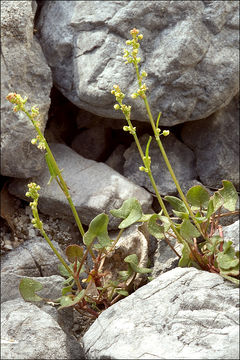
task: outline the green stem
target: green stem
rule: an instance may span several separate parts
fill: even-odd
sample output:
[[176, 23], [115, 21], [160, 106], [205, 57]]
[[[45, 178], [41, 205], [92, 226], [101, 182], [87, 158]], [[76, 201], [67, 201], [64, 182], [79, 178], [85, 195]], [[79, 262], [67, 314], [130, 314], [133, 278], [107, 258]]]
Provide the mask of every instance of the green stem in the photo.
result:
[[82, 236], [84, 236], [84, 230], [81, 222], [71, 198], [68, 188], [62, 176], [60, 169], [59, 169], [54, 157], [46, 140], [38, 126], [37, 126], [33, 120], [31, 115], [25, 110], [23, 110], [25, 113], [29, 118], [33, 124], [38, 134], [45, 144], [46, 150], [49, 156], [49, 159], [54, 170], [59, 179], [61, 186], [60, 186], [65, 195], [70, 206], [79, 230]]
[[[203, 235], [202, 229], [196, 220], [194, 215], [185, 197], [177, 179], [170, 163], [161, 141], [155, 125], [147, 99], [146, 95], [142, 96], [141, 97], [143, 98], [148, 115], [155, 137], [156, 140], [163, 157], [168, 169], [177, 189], [179, 194], [183, 201], [194, 223], [201, 234]], [[139, 72], [139, 68], [137, 62], [134, 62], [134, 65], [136, 72], [139, 88], [141, 87], [142, 83], [142, 81]]]
[[168, 159], [167, 155], [157, 132], [156, 128], [150, 109], [148, 102], [146, 97], [145, 96], [144, 101], [149, 119], [158, 145], [163, 157], [168, 169], [177, 189], [179, 194], [187, 209], [194, 223], [198, 229], [201, 234], [203, 235], [202, 229], [201, 228], [199, 224], [196, 220], [194, 215], [185, 197], [177, 179], [170, 163]]
[[170, 225], [171, 228], [174, 233], [179, 241], [179, 242], [184, 243], [185, 243], [185, 241], [181, 236], [177, 230], [169, 215], [162, 198], [159, 192], [156, 184], [154, 179], [149, 165], [146, 160], [140, 144], [139, 140], [135, 131], [132, 125], [131, 121], [129, 117], [126, 117], [126, 119], [130, 128], [135, 141], [139, 152], [143, 163], [147, 169], [147, 173], [148, 175], [156, 195], [159, 203], [163, 211], [165, 216], [168, 218]]
[[49, 238], [45, 232], [44, 229], [39, 229], [43, 237], [44, 237], [48, 244], [50, 246], [54, 253], [58, 258], [63, 265], [65, 267], [69, 274], [71, 274], [74, 278], [74, 274], [70, 268], [62, 257], [54, 246]]

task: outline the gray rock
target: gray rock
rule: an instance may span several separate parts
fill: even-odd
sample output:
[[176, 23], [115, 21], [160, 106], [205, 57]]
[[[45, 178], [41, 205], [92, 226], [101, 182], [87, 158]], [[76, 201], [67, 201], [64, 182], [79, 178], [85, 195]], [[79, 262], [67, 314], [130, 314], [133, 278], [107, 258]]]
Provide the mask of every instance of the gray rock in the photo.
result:
[[225, 179], [233, 182], [233, 183], [239, 190], [239, 112], [238, 97], [235, 97], [231, 103], [225, 108], [217, 112], [208, 118], [186, 124], [184, 126], [181, 133], [184, 143], [190, 147], [194, 151], [196, 158], [196, 171], [202, 183], [207, 186], [214, 188], [219, 188], [223, 186], [221, 181]]
[[238, 2], [234, 1], [112, 1], [80, 1], [47, 1], [43, 6], [37, 24], [38, 36], [49, 65], [53, 72], [54, 84], [67, 98], [79, 107], [99, 115], [114, 118], [122, 118], [122, 114], [113, 110], [114, 99], [110, 92], [116, 82], [127, 95], [126, 102], [133, 106], [132, 119], [146, 121], [146, 111], [143, 103], [139, 100], [135, 104], [130, 97], [137, 87], [133, 68], [129, 65], [125, 67], [122, 57], [125, 40], [130, 37], [129, 30], [134, 27], [139, 28], [144, 37], [141, 51], [142, 66], [148, 73], [147, 85], [149, 89], [149, 99], [155, 119], [161, 109], [163, 114], [161, 124], [170, 126], [187, 121], [205, 118], [229, 103], [238, 90], [238, 39], [239, 15]]
[[163, 274], [128, 297], [115, 304], [101, 314], [83, 337], [84, 350], [88, 359], [98, 359], [102, 358], [115, 359], [239, 359], [239, 342], [238, 311], [239, 293], [237, 288], [216, 274], [200, 271], [194, 268], [177, 268]]
[[124, 154], [126, 148], [123, 144], [119, 144], [114, 150], [109, 157], [104, 163], [121, 174], [123, 174]]
[[239, 250], [239, 219], [232, 224], [227, 226], [224, 226], [222, 230], [223, 230], [223, 234], [224, 238], [225, 241], [229, 241], [229, 240], [233, 242], [233, 246], [235, 247], [236, 251]]
[[6, 100], [6, 96], [11, 92], [17, 92], [23, 97], [28, 96], [30, 106], [39, 105], [41, 126], [43, 131], [46, 124], [50, 101], [49, 97], [52, 84], [51, 72], [47, 64], [40, 46], [34, 35], [33, 22], [36, 9], [36, 5], [35, 1], [2, 1], [1, 6], [1, 107], [2, 118], [1, 125], [1, 171], [2, 175], [21, 178], [25, 178], [39, 174], [44, 164], [44, 154], [31, 144], [31, 139], [35, 137], [36, 133], [29, 119], [22, 113], [12, 113], [13, 105]]
[[[131, 197], [137, 198], [143, 206], [143, 211], [147, 212], [151, 206], [152, 197], [147, 191], [132, 183], [103, 163], [99, 163], [82, 157], [66, 146], [62, 144], [52, 144], [51, 148], [60, 169], [64, 169], [63, 174], [65, 180], [70, 189], [71, 195], [81, 220], [83, 224], [89, 225], [90, 222], [94, 217], [103, 212], [109, 213], [109, 210], [120, 207], [123, 201]], [[54, 217], [63, 217], [74, 220], [70, 207], [64, 195], [54, 180], [48, 187], [47, 184], [50, 176], [47, 166], [39, 176], [34, 178], [34, 181], [41, 186], [39, 202], [39, 208], [42, 213], [50, 215]], [[21, 198], [30, 199], [23, 197], [27, 189], [27, 184], [31, 180], [14, 180], [9, 187], [9, 192]], [[119, 219], [110, 216], [109, 228], [117, 228], [119, 223]]]
[[75, 136], [71, 144], [71, 148], [77, 152], [77, 153], [86, 158], [98, 161], [100, 161], [104, 159], [107, 153], [108, 147], [108, 141], [112, 131], [101, 126], [96, 126], [91, 128], [82, 130], [80, 133]]
[[[154, 254], [153, 261], [154, 267], [153, 265], [153, 270], [151, 275], [154, 279], [155, 278], [165, 272], [175, 268], [178, 266], [179, 258], [173, 251], [169, 245], [168, 245], [164, 239], [160, 239], [162, 240], [158, 240], [157, 248]], [[171, 243], [174, 248], [181, 257], [182, 254], [182, 245], [180, 244], [175, 241], [171, 241]]]
[[[166, 137], [162, 137], [162, 142], [170, 162], [180, 185], [185, 188], [183, 190], [187, 189], [197, 183], [196, 178], [195, 161], [193, 152], [176, 138], [173, 134]], [[151, 167], [152, 173], [159, 190], [162, 195], [176, 194], [177, 190], [165, 163], [157, 144], [153, 139], [150, 146], [149, 154], [151, 157]], [[124, 174], [128, 179], [141, 186], [143, 186], [150, 191], [155, 192], [148, 176], [145, 172], [139, 171], [139, 167], [143, 165], [143, 164], [140, 156], [134, 141], [131, 146], [125, 151], [124, 156], [126, 160], [124, 164]], [[144, 152], [149, 138], [148, 134], [144, 134], [139, 140]]]
[[[45, 286], [41, 295], [47, 298], [56, 298], [60, 296], [59, 289], [61, 286], [63, 280], [60, 276], [54, 277], [55, 275], [59, 273], [58, 268], [59, 261], [45, 240], [31, 240], [22, 244], [4, 256], [1, 260], [1, 302], [3, 302], [17, 298], [21, 296], [18, 289], [20, 280], [25, 277], [33, 277], [42, 282], [43, 280]], [[64, 256], [58, 244], [53, 241], [54, 245], [62, 256]]]
[[84, 354], [81, 346], [73, 337], [66, 334], [55, 320], [50, 315], [43, 311], [33, 304], [25, 302], [20, 299], [4, 302], [1, 311], [1, 324], [2, 334], [1, 358], [6, 359], [84, 359]]

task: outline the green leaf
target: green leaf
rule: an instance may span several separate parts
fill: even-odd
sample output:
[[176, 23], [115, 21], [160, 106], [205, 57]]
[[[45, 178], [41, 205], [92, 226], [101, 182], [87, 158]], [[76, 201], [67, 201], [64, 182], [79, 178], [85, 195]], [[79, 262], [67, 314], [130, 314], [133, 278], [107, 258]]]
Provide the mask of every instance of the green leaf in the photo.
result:
[[228, 280], [238, 286], [239, 286], [240, 282], [239, 280], [231, 276], [225, 275], [224, 273], [220, 272], [220, 275], [224, 278]]
[[60, 274], [64, 277], [68, 278], [68, 277], [72, 275], [66, 270], [65, 265], [64, 267], [62, 263], [61, 263], [59, 264], [58, 265], [58, 269]]
[[223, 188], [219, 189], [219, 192], [222, 196], [224, 200], [224, 205], [223, 203], [224, 208], [225, 208], [230, 211], [234, 211], [235, 210], [238, 198], [238, 194], [235, 188], [231, 182], [226, 180], [222, 180]]
[[165, 230], [164, 226], [157, 224], [156, 221], [159, 220], [159, 215], [155, 214], [153, 215], [152, 215], [148, 222], [148, 229], [149, 233], [155, 237], [155, 238], [160, 239], [164, 238], [165, 236]]
[[218, 265], [220, 269], [227, 270], [234, 268], [239, 265], [239, 259], [240, 258], [236, 257], [235, 250], [232, 246], [232, 242], [230, 241], [226, 241], [228, 242], [224, 242], [223, 247], [223, 251], [218, 253], [217, 258]]
[[74, 244], [75, 245], [71, 245], [67, 246], [66, 251], [66, 255], [69, 261], [69, 262], [73, 263], [74, 262], [76, 258], [77, 258], [80, 262], [83, 256], [84, 251], [82, 247], [78, 245]]
[[190, 251], [189, 247], [185, 242], [183, 245], [182, 251], [182, 255], [179, 261], [178, 266], [181, 267], [190, 267], [192, 265], [192, 261], [190, 257], [191, 252]]
[[189, 241], [190, 240], [192, 240], [192, 238], [196, 238], [200, 236], [200, 233], [196, 228], [190, 221], [190, 220], [185, 219], [182, 223], [180, 229], [180, 233], [183, 238]]
[[62, 294], [63, 296], [70, 292], [72, 292], [72, 286], [68, 286], [63, 288], [62, 289]]
[[189, 190], [187, 193], [187, 200], [193, 207], [200, 208], [207, 208], [209, 199], [210, 199], [210, 196], [206, 188], [205, 188], [201, 185], [196, 185], [189, 189]]
[[182, 212], [174, 210], [173, 211], [173, 212], [178, 218], [183, 219], [189, 219], [189, 214], [187, 213]]
[[119, 229], [123, 229], [128, 227], [138, 221], [142, 216], [143, 215], [140, 203], [135, 198], [131, 198], [126, 200], [125, 200], [120, 208], [118, 209], [111, 210], [110, 212], [114, 217], [125, 219], [119, 224]]
[[207, 255], [211, 255], [215, 253], [216, 249], [219, 244], [220, 243], [222, 242], [222, 238], [218, 235], [214, 236], [213, 236], [209, 238], [209, 242], [206, 245], [206, 246], [210, 253]]
[[133, 272], [132, 268], [128, 269], [128, 271], [119, 271], [118, 273], [120, 277], [120, 281], [127, 281], [130, 276], [131, 276]]
[[83, 241], [86, 246], [90, 247], [93, 242], [95, 238], [97, 238], [99, 243], [103, 247], [110, 246], [112, 242], [111, 241], [108, 235], [108, 231], [107, 229], [109, 220], [107, 215], [103, 213], [98, 215], [97, 215], [90, 223], [88, 231], [84, 234]]
[[78, 295], [73, 298], [73, 297], [69, 295], [63, 296], [62, 296], [60, 300], [60, 304], [61, 306], [57, 309], [59, 310], [65, 308], [70, 307], [75, 305], [82, 300], [85, 294], [85, 290], [81, 290]]
[[156, 123], [156, 128], [158, 128], [160, 119], [162, 113], [160, 112], [159, 111], [158, 117]]
[[130, 265], [134, 272], [140, 273], [143, 274], [152, 272], [152, 269], [145, 268], [141, 268], [138, 266], [139, 260], [138, 262], [138, 258], [136, 254], [132, 254], [125, 257], [124, 261]]
[[21, 295], [25, 301], [39, 301], [43, 300], [43, 298], [34, 293], [37, 291], [40, 291], [43, 287], [43, 285], [39, 282], [35, 280], [28, 278], [22, 278], [19, 285], [19, 290]]
[[164, 199], [168, 202], [170, 203], [174, 210], [179, 211], [177, 212], [187, 213], [188, 215], [188, 211], [183, 201], [180, 199], [174, 196], [165, 196]]
[[219, 192], [220, 191], [216, 191], [213, 196], [211, 196], [209, 201], [207, 211], [207, 216], [208, 220], [213, 213], [214, 213], [223, 205], [224, 201], [223, 197], [222, 196]]
[[128, 296], [129, 295], [128, 291], [120, 289], [116, 289], [115, 291], [119, 294], [123, 296]]

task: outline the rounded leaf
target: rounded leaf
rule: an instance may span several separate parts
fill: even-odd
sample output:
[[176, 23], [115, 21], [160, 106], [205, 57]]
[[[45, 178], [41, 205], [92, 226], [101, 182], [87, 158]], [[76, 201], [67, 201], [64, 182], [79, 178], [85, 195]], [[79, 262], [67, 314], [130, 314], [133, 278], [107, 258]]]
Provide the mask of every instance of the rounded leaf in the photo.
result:
[[80, 262], [83, 256], [84, 251], [82, 247], [78, 245], [74, 244], [75, 245], [69, 245], [66, 249], [66, 255], [69, 261], [69, 262], [73, 263], [75, 261], [76, 257]]
[[40, 291], [43, 287], [43, 285], [39, 282], [35, 280], [28, 278], [22, 278], [19, 285], [19, 290], [21, 295], [25, 301], [39, 301], [43, 300], [43, 298], [34, 293], [37, 291]]
[[193, 206], [198, 208], [202, 207], [203, 208], [207, 208], [210, 197], [210, 195], [207, 190], [206, 188], [205, 188], [201, 185], [196, 185], [189, 189], [189, 190], [187, 193], [187, 201]]

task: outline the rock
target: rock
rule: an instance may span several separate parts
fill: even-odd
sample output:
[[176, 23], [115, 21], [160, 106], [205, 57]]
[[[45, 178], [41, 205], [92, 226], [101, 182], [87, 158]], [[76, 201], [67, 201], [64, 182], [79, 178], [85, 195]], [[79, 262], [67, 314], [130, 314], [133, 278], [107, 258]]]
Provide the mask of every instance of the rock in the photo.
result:
[[126, 148], [123, 144], [119, 144], [111, 154], [107, 160], [106, 159], [105, 164], [109, 166], [121, 174], [123, 174], [123, 168], [124, 158], [123, 156], [126, 149]]
[[77, 153], [86, 158], [98, 161], [104, 160], [108, 151], [108, 141], [109, 137], [111, 138], [111, 129], [105, 129], [104, 127], [96, 126], [82, 131], [74, 137], [73, 142], [72, 140], [71, 148], [77, 152]]
[[2, 338], [1, 355], [2, 359], [84, 359], [84, 354], [81, 346], [74, 337], [68, 335], [63, 331], [59, 325], [50, 315], [43, 311], [33, 304], [20, 299], [16, 299], [3, 303], [1, 310], [1, 318]]
[[[152, 199], [150, 194], [139, 186], [135, 185], [103, 163], [98, 163], [92, 160], [85, 159], [63, 144], [52, 144], [51, 148], [60, 169], [64, 169], [63, 174], [65, 180], [70, 189], [71, 195], [82, 223], [88, 225], [93, 218], [102, 212], [109, 213], [109, 210], [120, 207], [123, 201], [129, 198], [134, 197], [138, 199], [143, 207], [143, 211], [147, 212], [150, 208]], [[57, 185], [54, 181], [47, 187], [50, 175], [46, 165], [40, 176], [34, 178], [34, 181], [41, 186], [39, 202], [39, 208], [42, 213], [50, 215], [54, 217], [63, 217], [74, 220], [70, 207], [64, 195]], [[16, 196], [28, 200], [24, 195], [27, 189], [27, 184], [30, 180], [25, 181], [20, 179], [12, 182], [9, 187], [9, 191]], [[120, 220], [110, 216], [109, 229], [117, 228]]]
[[[22, 244], [3, 257], [1, 263], [1, 302], [3, 302], [21, 297], [18, 289], [20, 280], [24, 277], [33, 277], [41, 282], [44, 281], [45, 287], [43, 290], [42, 296], [52, 298], [56, 298], [60, 296], [59, 292], [59, 288], [63, 280], [61, 276], [54, 277], [58, 272], [58, 265], [60, 262], [47, 243], [43, 240], [31, 240]], [[58, 244], [53, 241], [54, 245], [62, 256], [64, 256]]]
[[[119, 271], [124, 271], [128, 270], [128, 265], [124, 262], [124, 258], [132, 254], [136, 254], [139, 261], [138, 266], [144, 268], [148, 267], [148, 240], [141, 231], [141, 226], [139, 224], [131, 226], [124, 231], [116, 245], [114, 251], [106, 256], [103, 267], [103, 271], [109, 274], [104, 278], [106, 282], [119, 279]], [[144, 276], [138, 273], [134, 279], [132, 277], [128, 280], [127, 285], [129, 286], [129, 290], [138, 288], [140, 285], [150, 274]], [[111, 239], [117, 239], [118, 232], [114, 234], [110, 233]]]
[[44, 154], [31, 144], [31, 139], [37, 135], [30, 121], [24, 113], [13, 113], [13, 105], [6, 100], [6, 96], [11, 92], [17, 92], [23, 97], [28, 96], [30, 106], [39, 105], [41, 128], [44, 130], [47, 120], [48, 111], [50, 103], [50, 91], [52, 84], [51, 71], [47, 64], [40, 46], [34, 35], [33, 23], [36, 10], [36, 1], [1, 1], [1, 74], [2, 78], [1, 97], [1, 111], [2, 115], [1, 130], [2, 141], [1, 170], [2, 175], [21, 178], [25, 178], [39, 174], [44, 164]]
[[[164, 239], [160, 239], [162, 240], [158, 240], [157, 248], [154, 254], [153, 261], [154, 267], [153, 265], [153, 270], [151, 275], [154, 279], [155, 278], [160, 275], [167, 271], [171, 270], [177, 267], [178, 266], [179, 258], [173, 251], [169, 245], [168, 245]], [[182, 245], [177, 242], [171, 241], [171, 243], [174, 248], [181, 257], [182, 254]]]
[[239, 359], [239, 342], [238, 311], [239, 293], [237, 288], [229, 282], [223, 280], [219, 275], [201, 271], [194, 268], [177, 268], [163, 274], [128, 297], [115, 304], [101, 314], [83, 337], [84, 350], [88, 359], [104, 358], [113, 359], [219, 359]]
[[230, 180], [239, 190], [239, 124], [238, 97], [235, 97], [231, 103], [225, 108], [217, 112], [206, 119], [204, 119], [186, 124], [184, 126], [181, 133], [184, 143], [194, 151], [196, 158], [196, 171], [202, 183], [207, 186], [214, 188], [222, 188], [222, 180]]
[[[172, 134], [166, 137], [162, 137], [162, 142], [170, 162], [177, 178], [181, 186], [186, 190], [197, 183], [194, 163], [195, 161], [193, 152], [182, 143]], [[151, 167], [152, 173], [160, 193], [164, 195], [176, 194], [177, 192], [175, 185], [168, 170], [159, 148], [156, 142], [153, 139], [150, 147], [149, 154], [151, 157]], [[124, 164], [124, 174], [128, 179], [141, 186], [143, 186], [153, 193], [154, 191], [149, 178], [145, 172], [139, 171], [139, 167], [143, 165], [143, 164], [140, 156], [134, 141], [131, 146], [125, 151], [124, 156], [126, 160]], [[148, 134], [144, 134], [139, 140], [144, 152], [149, 138]]]
[[113, 110], [114, 98], [110, 93], [114, 84], [118, 84], [126, 95], [126, 103], [132, 105], [132, 119], [147, 121], [146, 112], [143, 102], [139, 100], [136, 104], [129, 96], [138, 89], [132, 65], [125, 66], [122, 57], [126, 39], [131, 37], [129, 32], [133, 26], [140, 29], [144, 36], [141, 46], [142, 68], [150, 74], [146, 81], [149, 91], [149, 101], [155, 118], [162, 111], [161, 124], [171, 126], [188, 121], [205, 118], [229, 103], [238, 90], [238, 54], [239, 10], [237, 1], [150, 1], [144, 2], [130, 1], [113, 1], [103, 2], [75, 1], [59, 2], [44, 2], [37, 23], [38, 37], [49, 65], [53, 72], [53, 81], [57, 88], [72, 102], [79, 107], [98, 115], [113, 118], [122, 118], [122, 114]]
[[227, 226], [224, 226], [222, 230], [223, 230], [223, 234], [224, 238], [225, 241], [229, 241], [229, 240], [233, 242], [233, 246], [234, 246], [236, 251], [239, 250], [239, 221], [240, 220], [236, 221], [232, 224]]

